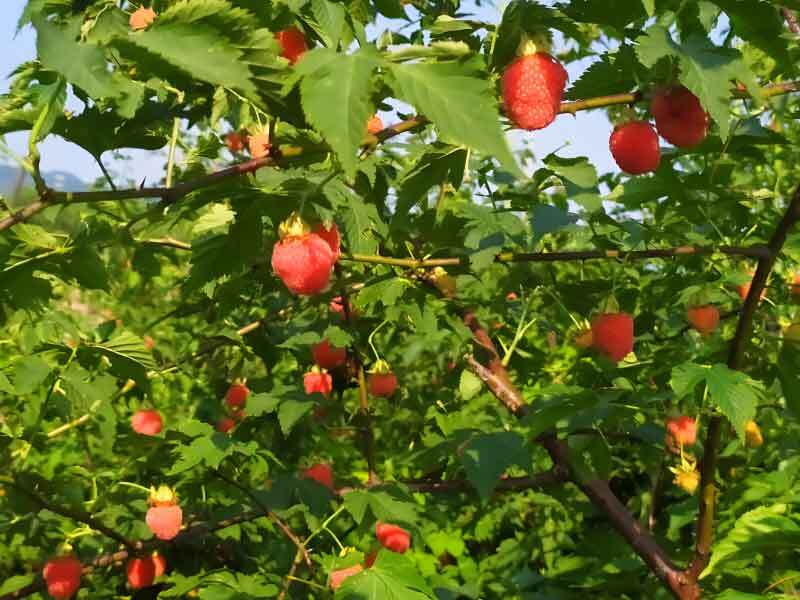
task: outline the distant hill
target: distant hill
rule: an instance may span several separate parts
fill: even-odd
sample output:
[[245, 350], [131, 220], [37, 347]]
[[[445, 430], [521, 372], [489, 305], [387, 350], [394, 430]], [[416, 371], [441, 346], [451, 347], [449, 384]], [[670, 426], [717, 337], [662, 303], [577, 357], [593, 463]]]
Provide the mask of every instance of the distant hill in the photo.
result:
[[[44, 172], [45, 180], [49, 186], [60, 191], [79, 191], [87, 189], [88, 184], [70, 173], [58, 171]], [[8, 165], [0, 165], [0, 194], [7, 195], [13, 192], [18, 183], [20, 171], [19, 167]], [[26, 173], [23, 186], [34, 186], [32, 181]]]

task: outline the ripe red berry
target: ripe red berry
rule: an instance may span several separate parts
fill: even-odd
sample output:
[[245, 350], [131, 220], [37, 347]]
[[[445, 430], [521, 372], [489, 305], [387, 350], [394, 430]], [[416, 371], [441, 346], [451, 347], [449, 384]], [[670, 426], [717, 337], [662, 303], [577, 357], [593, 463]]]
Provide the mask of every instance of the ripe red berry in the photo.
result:
[[552, 122], [558, 114], [567, 78], [567, 73], [561, 64], [547, 53], [539, 52], [532, 54], [527, 54], [518, 58], [506, 68], [502, 78], [502, 87], [505, 110], [509, 118], [516, 127], [527, 130], [535, 130], [544, 128]]
[[247, 398], [250, 392], [246, 385], [238, 383], [230, 385], [225, 397], [225, 402], [228, 408], [234, 411], [242, 410], [246, 405]]
[[248, 150], [253, 158], [264, 158], [270, 155], [271, 143], [268, 133], [262, 132], [257, 132], [247, 137]]
[[409, 532], [396, 525], [378, 522], [376, 525], [376, 536], [380, 544], [393, 552], [404, 554], [410, 546], [411, 537]]
[[632, 175], [636, 175], [657, 170], [660, 160], [660, 151], [658, 137], [653, 127], [645, 121], [630, 121], [615, 128], [610, 137], [609, 145], [612, 156], [619, 167], [625, 172]]
[[368, 377], [368, 388], [371, 395], [379, 397], [389, 397], [395, 392], [398, 385], [397, 377], [391, 372], [387, 373], [370, 373]]
[[318, 235], [309, 231], [307, 226], [296, 213], [280, 225], [280, 241], [274, 246], [271, 262], [273, 270], [292, 293], [302, 295], [312, 295], [322, 292], [329, 286], [331, 274], [336, 261], [336, 257], [329, 243]]
[[717, 328], [720, 318], [720, 313], [716, 306], [710, 305], [704, 305], [702, 306], [695, 306], [687, 308], [687, 317], [692, 326], [703, 335], [707, 335], [711, 333]]
[[308, 48], [305, 36], [302, 31], [293, 26], [274, 34], [281, 48], [281, 56], [289, 60], [290, 64], [296, 63], [302, 55], [306, 52]]
[[326, 369], [334, 369], [344, 364], [346, 360], [347, 349], [343, 348], [339, 348], [331, 345], [326, 338], [323, 341], [312, 346], [311, 350], [313, 359], [316, 364]]
[[800, 271], [794, 274], [793, 282], [790, 287], [791, 293], [794, 296], [800, 296]]
[[129, 21], [130, 28], [135, 31], [145, 29], [156, 19], [156, 12], [151, 8], [146, 8], [141, 6], [131, 14]]
[[333, 571], [330, 574], [330, 587], [334, 590], [338, 589], [346, 579], [363, 571], [363, 566], [357, 563], [356, 565], [346, 568]]
[[677, 86], [658, 91], [654, 96], [651, 103], [651, 111], [654, 117], [658, 132], [665, 140], [678, 147], [691, 147], [700, 143], [706, 136], [708, 128], [708, 115], [695, 95], [683, 86]]
[[140, 558], [134, 558], [129, 561], [126, 568], [128, 583], [132, 589], [139, 589], [151, 586], [155, 578], [155, 572], [156, 568], [153, 560], [151, 556], [147, 556]]
[[236, 130], [235, 132], [230, 132], [225, 135], [225, 143], [229, 151], [236, 153], [240, 152], [244, 149], [246, 138], [246, 136]]
[[[751, 286], [752, 281], [737, 286], [737, 291], [740, 297], [744, 302], [749, 294]], [[760, 299], [763, 300], [766, 295], [766, 287], [761, 290]], [[753, 270], [749, 272], [751, 278], [754, 274]]]
[[697, 437], [697, 423], [695, 419], [688, 416], [684, 415], [677, 418], [672, 418], [667, 420], [666, 427], [668, 433], [667, 438], [667, 447], [691, 446], [695, 444]]
[[152, 488], [149, 500], [151, 506], [146, 515], [146, 523], [157, 538], [164, 540], [171, 540], [179, 534], [182, 524], [182, 510], [177, 504], [177, 496], [168, 486], [162, 485], [157, 490]]
[[303, 471], [303, 477], [307, 479], [311, 479], [332, 490], [334, 490], [334, 478], [332, 469], [330, 465], [322, 463], [317, 463]]
[[377, 114], [368, 121], [367, 128], [368, 133], [373, 135], [383, 130], [384, 126], [381, 119]]
[[45, 565], [42, 573], [50, 596], [56, 599], [67, 599], [72, 597], [79, 588], [82, 570], [82, 564], [73, 556], [64, 556], [49, 560]]
[[593, 347], [612, 360], [616, 362], [620, 361], [633, 350], [634, 329], [632, 317], [625, 313], [608, 313], [596, 316], [592, 322], [592, 341]]
[[304, 385], [305, 393], [308, 395], [315, 393], [320, 393], [327, 396], [332, 390], [332, 379], [330, 375], [323, 370], [313, 370], [304, 374]]
[[158, 434], [162, 431], [163, 425], [162, 418], [157, 410], [149, 409], [147, 410], [139, 410], [131, 417], [131, 423], [133, 430], [137, 433], [144, 435], [153, 436]]
[[340, 248], [341, 238], [336, 223], [332, 223], [329, 229], [320, 224], [313, 229], [312, 233], [317, 235], [326, 241], [330, 247], [334, 255], [334, 260], [338, 260], [340, 256]]
[[234, 428], [236, 424], [235, 420], [229, 417], [225, 416], [225, 417], [220, 418], [216, 425], [216, 430], [222, 433], [228, 433]]
[[151, 558], [153, 562], [155, 571], [154, 572], [155, 579], [159, 577], [165, 573], [167, 566], [166, 558], [161, 554], [157, 552], [153, 552]]

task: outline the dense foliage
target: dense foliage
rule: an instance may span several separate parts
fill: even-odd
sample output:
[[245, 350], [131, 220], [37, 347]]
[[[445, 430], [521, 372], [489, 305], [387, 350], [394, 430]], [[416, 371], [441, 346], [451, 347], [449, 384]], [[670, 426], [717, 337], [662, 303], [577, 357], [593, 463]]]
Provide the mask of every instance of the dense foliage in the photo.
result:
[[[29, 0], [18, 26], [36, 29], [38, 58], [16, 69], [9, 93], [0, 97], [0, 133], [28, 131], [29, 154], [18, 158], [37, 190], [4, 199], [8, 216], [0, 226], [0, 598], [72, 596], [79, 562], [85, 567], [76, 598], [122, 597], [435, 599], [712, 598], [732, 600], [797, 597], [800, 530], [800, 326], [795, 327], [800, 234], [790, 229], [800, 214], [800, 106], [796, 94], [800, 1], [565, 0], [555, 6], [512, 0], [498, 24], [481, 21], [481, 6], [426, 0], [154, 0], [143, 8], [124, 0]], [[583, 110], [607, 110], [618, 123], [655, 120], [661, 144], [646, 122], [615, 133], [614, 157], [629, 173], [599, 173], [589, 159], [511, 151], [505, 130], [517, 123], [533, 129]], [[51, 188], [39, 169], [38, 143], [58, 135], [102, 161], [125, 149], [165, 150], [165, 181], [126, 188], [110, 173], [91, 191], [68, 194]], [[559, 63], [589, 65], [566, 89], [561, 105]], [[679, 95], [695, 111], [672, 121], [663, 94]], [[533, 39], [541, 54], [515, 64]], [[554, 35], [553, 60], [545, 56], [547, 32]], [[517, 132], [514, 138], [535, 143], [537, 133]], [[155, 549], [166, 567], [150, 564]], [[607, 138], [584, 142], [606, 148]]]

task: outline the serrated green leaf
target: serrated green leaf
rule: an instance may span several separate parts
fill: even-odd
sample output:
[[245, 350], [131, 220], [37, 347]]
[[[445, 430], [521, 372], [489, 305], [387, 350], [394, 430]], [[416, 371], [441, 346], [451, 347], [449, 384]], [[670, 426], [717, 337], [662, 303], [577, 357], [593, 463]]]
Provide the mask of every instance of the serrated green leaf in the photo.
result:
[[498, 160], [503, 167], [518, 177], [524, 176], [511, 153], [506, 139], [501, 130], [497, 104], [486, 78], [480, 71], [475, 61], [460, 62], [422, 63], [391, 65], [391, 84], [398, 96], [412, 104], [435, 124], [445, 140], [474, 148]]
[[368, 508], [376, 520], [404, 524], [412, 524], [416, 522], [417, 516], [417, 506], [393, 490], [389, 489], [355, 490], [344, 495], [344, 505], [358, 524], [364, 521]]
[[357, 151], [364, 139], [367, 123], [372, 114], [370, 102], [370, 85], [372, 72], [380, 63], [380, 57], [373, 49], [365, 48], [349, 55], [343, 55], [330, 49], [323, 48], [307, 52], [296, 66], [297, 73], [303, 75], [300, 87], [303, 107], [308, 120], [334, 150], [347, 175], [353, 176], [358, 166]]
[[734, 427], [743, 442], [745, 438], [745, 426], [747, 422], [753, 420], [756, 414], [756, 408], [761, 394], [761, 390], [756, 382], [740, 371], [735, 371], [722, 364], [714, 364], [707, 375], [707, 380], [710, 397], [718, 406], [720, 410], [728, 419]]
[[30, 393], [36, 390], [45, 380], [50, 373], [50, 367], [44, 360], [37, 356], [28, 356], [17, 361], [14, 367], [14, 388], [16, 393], [21, 395]]
[[483, 385], [480, 379], [469, 370], [466, 369], [461, 372], [459, 383], [459, 395], [465, 400], [469, 400], [474, 397], [483, 389]]
[[672, 373], [670, 381], [670, 386], [673, 390], [677, 398], [680, 399], [692, 394], [697, 385], [706, 379], [709, 372], [709, 367], [688, 362], [676, 366], [672, 369]]
[[311, 0], [311, 9], [317, 24], [317, 32], [321, 35], [326, 47], [336, 50], [342, 37], [345, 22], [345, 9], [342, 4], [335, 3], [328, 0]]
[[305, 415], [312, 410], [316, 403], [312, 400], [302, 400], [291, 398], [281, 403], [278, 413], [278, 418], [282, 432], [287, 436], [296, 423]]
[[510, 432], [499, 432], [495, 433], [477, 435], [471, 439], [459, 454], [459, 459], [465, 470], [467, 477], [485, 501], [489, 498], [500, 478], [508, 467], [515, 464], [527, 470], [531, 469], [531, 460], [523, 437], [516, 433]]

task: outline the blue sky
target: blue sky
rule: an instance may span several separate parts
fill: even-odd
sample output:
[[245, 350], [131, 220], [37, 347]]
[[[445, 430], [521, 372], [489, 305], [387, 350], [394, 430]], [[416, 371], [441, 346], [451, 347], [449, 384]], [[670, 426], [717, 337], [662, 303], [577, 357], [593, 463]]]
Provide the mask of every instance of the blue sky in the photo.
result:
[[[559, 156], [588, 156], [601, 173], [616, 169], [608, 149], [608, 138], [612, 129], [603, 111], [585, 111], [574, 116], [562, 115], [547, 129], [533, 133], [517, 132], [510, 133], [510, 142], [516, 147], [521, 139], [528, 139], [534, 152], [540, 158], [560, 147]], [[24, 7], [26, 0], [1, 0], [3, 4], [3, 17], [0, 21], [0, 93], [8, 90], [8, 76], [17, 65], [35, 57], [35, 31], [28, 26], [15, 36], [16, 22]], [[40, 147], [42, 170], [47, 171], [67, 171], [86, 181], [92, 181], [101, 176], [99, 169], [90, 155], [80, 148], [54, 136], [50, 136]], [[146, 178], [148, 182], [154, 183], [162, 177], [166, 156], [165, 152], [145, 152], [132, 150], [125, 152], [127, 160], [116, 160], [108, 153], [102, 158], [118, 181], [140, 182]], [[21, 155], [25, 153], [28, 137], [24, 134], [10, 134], [4, 139], [15, 152]], [[480, 11], [481, 18], [495, 22], [499, 21], [499, 10], [491, 7], [483, 7]], [[574, 81], [587, 66], [583, 64], [568, 66], [570, 80]]]

